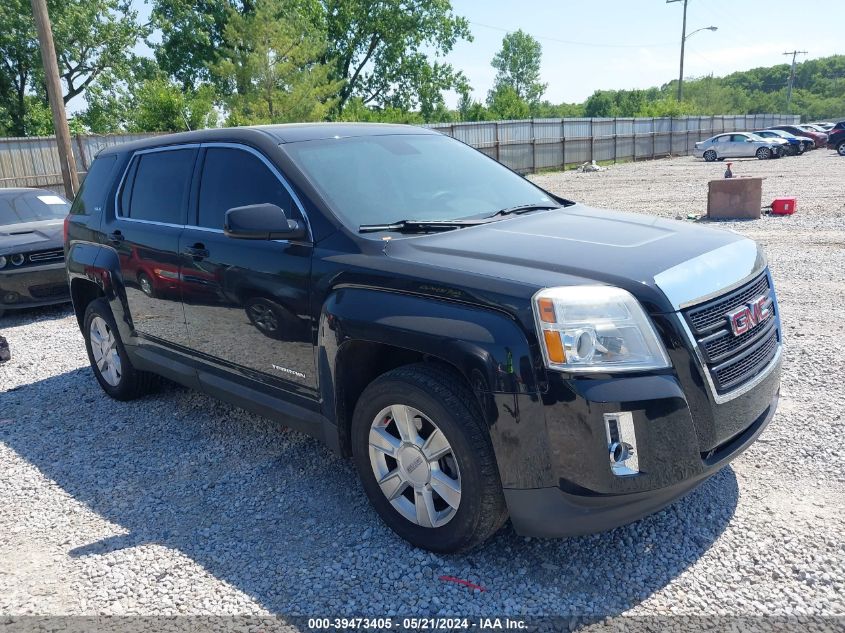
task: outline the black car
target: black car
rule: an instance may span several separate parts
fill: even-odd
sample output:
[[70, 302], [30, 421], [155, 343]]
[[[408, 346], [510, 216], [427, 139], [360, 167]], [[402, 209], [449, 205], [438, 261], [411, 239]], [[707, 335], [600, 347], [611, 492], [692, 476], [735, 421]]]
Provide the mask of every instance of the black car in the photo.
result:
[[28, 188], [0, 188], [0, 317], [6, 310], [41, 306], [67, 302], [70, 298], [64, 263], [63, 224], [71, 205], [65, 198], [48, 190]]
[[96, 379], [110, 396], [126, 400], [146, 394], [160, 375], [306, 432], [353, 459], [367, 495], [381, 518], [400, 535], [420, 547], [446, 552], [467, 549], [489, 538], [509, 517], [518, 533], [559, 537], [607, 529], [655, 512], [690, 491], [744, 450], [771, 420], [779, 396], [782, 328], [766, 258], [754, 242], [736, 234], [663, 219], [593, 209], [550, 194], [465, 144], [430, 130], [396, 125], [309, 124], [199, 131], [144, 140], [104, 150], [97, 158], [71, 211], [65, 246], [73, 303]]
[[845, 156], [845, 121], [840, 121], [831, 128], [828, 133], [828, 137], [827, 148], [836, 150], [840, 156]]

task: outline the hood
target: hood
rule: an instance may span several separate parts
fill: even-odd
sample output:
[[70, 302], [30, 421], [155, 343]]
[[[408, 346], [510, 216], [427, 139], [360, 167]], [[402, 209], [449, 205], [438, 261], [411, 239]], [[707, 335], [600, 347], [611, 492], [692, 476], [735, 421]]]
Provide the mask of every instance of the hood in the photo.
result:
[[0, 226], [0, 254], [19, 252], [27, 252], [35, 250], [63, 247], [63, 219], [49, 220]]
[[[690, 223], [630, 213], [613, 212], [575, 205], [570, 207], [512, 217], [478, 226], [436, 234], [391, 240], [384, 251], [389, 257], [428, 264], [487, 277], [487, 282], [478, 282], [488, 287], [500, 280], [530, 285], [533, 292], [548, 286], [597, 283], [619, 286], [634, 294], [651, 312], [676, 311], [679, 302], [667, 296], [654, 279], [660, 276], [672, 280], [673, 289], [693, 293], [693, 299], [725, 287], [750, 272], [745, 262], [756, 258], [757, 248], [755, 243], [734, 233], [694, 225]], [[724, 258], [707, 255], [721, 249], [720, 253], [743, 250], [743, 265], [713, 263]]]

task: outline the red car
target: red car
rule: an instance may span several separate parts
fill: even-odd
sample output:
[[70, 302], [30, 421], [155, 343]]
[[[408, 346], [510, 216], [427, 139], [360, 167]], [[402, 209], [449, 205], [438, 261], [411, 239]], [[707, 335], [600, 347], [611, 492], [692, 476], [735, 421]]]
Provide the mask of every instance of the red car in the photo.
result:
[[796, 136], [803, 136], [812, 138], [815, 144], [815, 148], [824, 147], [827, 143], [827, 135], [811, 129], [806, 129], [793, 125], [781, 125], [777, 126], [773, 126], [768, 129], [782, 130], [790, 133]]

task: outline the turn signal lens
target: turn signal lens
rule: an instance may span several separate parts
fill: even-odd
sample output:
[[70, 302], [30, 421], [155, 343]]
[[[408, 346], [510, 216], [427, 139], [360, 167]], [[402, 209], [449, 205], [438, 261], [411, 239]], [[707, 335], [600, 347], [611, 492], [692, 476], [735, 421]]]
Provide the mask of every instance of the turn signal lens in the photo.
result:
[[538, 303], [540, 320], [549, 323], [553, 323], [556, 321], [553, 299], [545, 298], [539, 298]]
[[545, 330], [543, 332], [546, 345], [546, 350], [550, 361], [554, 363], [564, 363], [566, 359], [559, 331]]

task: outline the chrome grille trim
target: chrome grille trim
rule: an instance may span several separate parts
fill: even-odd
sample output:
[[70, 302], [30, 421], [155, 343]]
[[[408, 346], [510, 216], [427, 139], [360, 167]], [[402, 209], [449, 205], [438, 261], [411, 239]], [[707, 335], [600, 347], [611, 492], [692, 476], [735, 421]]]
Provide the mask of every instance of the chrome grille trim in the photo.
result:
[[29, 261], [32, 263], [41, 263], [51, 261], [58, 261], [64, 259], [64, 249], [53, 249], [55, 250], [44, 251], [33, 253], [28, 256]]
[[[716, 403], [726, 402], [748, 392], [760, 383], [780, 364], [782, 355], [782, 344], [776, 300], [768, 271], [752, 278], [738, 288], [731, 289], [719, 296], [684, 309], [677, 315], [710, 391]], [[774, 313], [769, 323], [765, 323], [736, 338], [730, 330], [727, 318], [727, 312], [764, 293], [768, 295]]]

